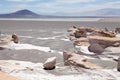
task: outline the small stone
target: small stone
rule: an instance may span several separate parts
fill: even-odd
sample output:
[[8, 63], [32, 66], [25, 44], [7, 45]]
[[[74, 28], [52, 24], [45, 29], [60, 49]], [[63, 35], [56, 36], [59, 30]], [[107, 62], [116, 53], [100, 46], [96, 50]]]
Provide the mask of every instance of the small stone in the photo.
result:
[[55, 69], [56, 61], [56, 57], [50, 57], [52, 58], [48, 58], [43, 65], [44, 69], [47, 70], [51, 70]]
[[18, 43], [19, 39], [17, 34], [13, 33], [12, 36], [14, 43]]

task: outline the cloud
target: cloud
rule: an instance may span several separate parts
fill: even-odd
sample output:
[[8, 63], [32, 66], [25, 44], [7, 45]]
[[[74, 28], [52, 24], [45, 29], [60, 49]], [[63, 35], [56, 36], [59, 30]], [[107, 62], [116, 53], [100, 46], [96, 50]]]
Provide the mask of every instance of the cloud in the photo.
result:
[[[43, 14], [58, 15], [73, 15], [77, 16], [81, 15], [82, 12], [85, 12], [95, 10], [107, 8], [115, 8], [120, 7], [119, 2], [120, 4], [120, 1], [108, 2], [103, 2], [101, 3], [97, 0], [70, 0], [72, 1], [68, 0], [56, 0], [52, 2], [45, 2], [37, 3], [33, 6], [34, 5], [29, 5], [29, 9], [31, 6], [32, 10], [33, 10], [38, 13]], [[89, 2], [93, 2], [94, 3], [87, 3]], [[93, 1], [96, 1], [95, 4]], [[84, 2], [84, 4], [81, 3]], [[68, 2], [70, 3], [67, 3]]]
[[113, 1], [104, 1], [100, 0], [102, 1], [98, 0], [48, 0], [50, 1], [46, 0], [38, 0], [40, 1], [36, 0], [6, 0], [9, 1], [24, 2], [24, 1], [27, 2], [36, 1], [29, 4], [30, 3], [12, 3], [5, 9], [9, 9], [8, 8], [12, 10], [10, 11], [13, 11], [23, 9], [29, 9], [35, 12], [42, 14], [57, 15], [73, 15], [77, 16], [81, 15], [82, 12], [92, 11], [95, 10], [107, 8], [120, 8], [120, 2], [119, 0]]
[[57, 2], [70, 3], [80, 3], [84, 2], [85, 3], [89, 2], [93, 2], [97, 0], [56, 0]]
[[113, 1], [115, 2], [109, 2], [104, 5], [109, 8], [109, 7], [112, 8], [120, 8], [120, 1], [115, 1], [117, 2]]
[[93, 4], [95, 5], [92, 4], [86, 5], [82, 7], [82, 11], [87, 10], [85, 11], [94, 10], [102, 9], [109, 8], [120, 8], [120, 4], [119, 6], [120, 2], [120, 1], [115, 1], [117, 2], [108, 2], [100, 4]]
[[6, 1], [18, 2], [28, 2], [37, 1], [35, 0], [8, 0]]

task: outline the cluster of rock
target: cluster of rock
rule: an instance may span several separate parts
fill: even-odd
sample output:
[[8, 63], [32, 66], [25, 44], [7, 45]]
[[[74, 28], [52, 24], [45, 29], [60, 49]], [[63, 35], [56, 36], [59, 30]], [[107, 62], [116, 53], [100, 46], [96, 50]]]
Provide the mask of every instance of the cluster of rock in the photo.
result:
[[[109, 32], [109, 31], [106, 27], [105, 30], [103, 30], [92, 28], [86, 27], [82, 27], [76, 28], [78, 27], [73, 26], [73, 28], [71, 28], [67, 31], [70, 32], [70, 39], [75, 41], [74, 42], [73, 44], [76, 49], [76, 46], [88, 46], [88, 49], [89, 51], [94, 53], [94, 55], [100, 55], [104, 52], [107, 47], [120, 47], [120, 38], [118, 37], [116, 37], [116, 33], [112, 32]], [[64, 65], [67, 66], [74, 66], [83, 68], [88, 69], [102, 69], [102, 67], [96, 64], [89, 61], [88, 60], [83, 54], [86, 54], [84, 53], [83, 53], [79, 51], [78, 51], [75, 53], [67, 51], [64, 51], [63, 53]], [[55, 69], [56, 63], [56, 57], [51, 57], [53, 58], [48, 58], [48, 59], [43, 65], [44, 69], [46, 70], [50, 70]], [[120, 58], [117, 60], [118, 62], [117, 70], [120, 71]], [[78, 53], [80, 54], [75, 54]]]
[[[113, 32], [109, 31], [106, 27], [105, 30], [95, 29], [97, 28], [85, 27], [78, 27], [78, 28], [74, 26], [72, 27], [74, 28], [71, 28], [67, 31], [71, 34], [69, 36], [71, 41], [72, 39], [74, 42], [73, 44], [75, 48], [80, 48], [77, 46], [88, 46], [88, 49], [89, 51], [94, 53], [94, 55], [100, 55], [104, 53], [106, 48], [111, 47], [120, 47], [120, 37], [116, 37], [116, 34], [119, 33], [120, 33], [120, 28], [116, 28], [115, 31], [116, 32]], [[118, 71], [120, 71], [120, 57], [118, 60]], [[74, 52], [76, 52], [80, 54], [81, 54], [81, 53], [80, 49], [76, 49], [78, 50]]]

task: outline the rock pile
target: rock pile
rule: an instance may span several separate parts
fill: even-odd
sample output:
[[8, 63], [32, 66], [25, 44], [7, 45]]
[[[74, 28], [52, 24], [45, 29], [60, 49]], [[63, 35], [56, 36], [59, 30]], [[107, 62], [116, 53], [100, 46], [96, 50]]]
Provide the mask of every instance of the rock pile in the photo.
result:
[[[120, 38], [116, 37], [115, 33], [114, 32], [110, 32], [107, 30], [103, 31], [105, 30], [94, 29], [96, 28], [82, 27], [76, 28], [78, 27], [74, 28], [77, 30], [72, 31], [70, 31], [74, 33], [70, 33], [70, 39], [71, 37], [71, 36], [75, 38], [76, 38], [74, 42], [74, 46], [79, 45], [79, 46], [84, 45], [89, 45], [89, 51], [97, 53], [101, 53], [104, 52], [104, 49], [110, 46], [116, 47], [120, 46]], [[98, 47], [95, 47], [96, 46]]]
[[[75, 27], [74, 31], [71, 30], [72, 33], [70, 33], [70, 38], [73, 37], [74, 37], [73, 44], [75, 48], [76, 51], [74, 51], [80, 55], [74, 54], [76, 53], [65, 52], [63, 53], [65, 65], [75, 65], [79, 66], [78, 65], [82, 67], [87, 68], [85, 63], [89, 64], [90, 63], [86, 60], [88, 59], [82, 59], [84, 58], [80, 56], [82, 55], [86, 55], [88, 53], [85, 53], [80, 49], [82, 48], [77, 46], [86, 46], [88, 47], [88, 51], [94, 53], [94, 56], [91, 57], [102, 59], [101, 55], [102, 56], [109, 58], [113, 58], [114, 60], [114, 57], [112, 57], [114, 53], [111, 52], [109, 55], [109, 50], [107, 54], [106, 50], [107, 52], [107, 48], [112, 47], [116, 48], [120, 47], [120, 37], [117, 37], [116, 34], [117, 33], [119, 33], [120, 33], [120, 28], [116, 28], [115, 30], [116, 33], [113, 33], [115, 32], [109, 31], [106, 27], [105, 30], [95, 29], [97, 28], [82, 27], [78, 27], [80, 28]], [[118, 62], [117, 70], [120, 71], [120, 59], [119, 57]], [[89, 55], [86, 57], [90, 56], [92, 55]], [[77, 57], [75, 56], [79, 56], [79, 58]], [[119, 55], [114, 55], [117, 56]], [[79, 48], [80, 48], [79, 50], [78, 48]], [[90, 64], [92, 64], [91, 62]]]

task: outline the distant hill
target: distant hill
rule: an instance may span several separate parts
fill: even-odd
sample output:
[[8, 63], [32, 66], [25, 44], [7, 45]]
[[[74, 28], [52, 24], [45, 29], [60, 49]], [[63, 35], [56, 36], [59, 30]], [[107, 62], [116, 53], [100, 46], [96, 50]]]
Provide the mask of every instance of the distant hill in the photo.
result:
[[93, 11], [85, 12], [82, 13], [82, 15], [87, 16], [98, 16], [111, 17], [120, 17], [120, 9], [108, 8], [104, 9], [101, 9]]
[[6, 14], [0, 14], [0, 18], [36, 18], [42, 16], [40, 15], [35, 13], [29, 10], [25, 9], [24, 10], [20, 10], [12, 13]]
[[91, 11], [80, 13], [81, 16], [56, 16], [52, 15], [54, 16], [50, 15], [42, 15], [38, 14], [26, 9], [17, 11], [12, 13], [4, 14], [0, 14], [0, 18], [96, 18], [100, 17], [98, 18], [109, 17], [120, 17], [120, 9], [117, 9], [107, 8], [105, 9], [101, 9], [93, 11]]

